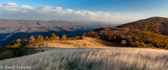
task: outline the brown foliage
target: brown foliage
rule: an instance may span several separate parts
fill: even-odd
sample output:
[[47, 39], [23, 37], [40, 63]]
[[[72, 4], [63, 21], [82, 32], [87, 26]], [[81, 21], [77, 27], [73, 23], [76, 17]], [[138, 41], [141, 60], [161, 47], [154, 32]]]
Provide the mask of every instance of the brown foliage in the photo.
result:
[[38, 45], [44, 42], [44, 37], [41, 35], [39, 35], [36, 40], [35, 43], [35, 44], [39, 44]]
[[155, 48], [153, 47], [160, 48], [168, 49], [168, 36], [158, 34], [150, 32], [140, 30], [134, 29], [126, 29], [120, 28], [116, 29], [116, 28], [114, 29], [110, 27], [108, 28], [109, 27], [105, 28], [97, 29], [95, 32], [95, 34], [91, 34], [91, 32], [87, 33], [86, 36], [90, 36], [93, 37], [97, 35], [101, 38], [100, 39], [106, 40], [108, 41], [121, 43], [122, 40], [126, 40], [127, 42], [126, 41], [127, 46], [134, 47], [148, 47]]
[[24, 47], [26, 48], [36, 48], [31, 44], [29, 44]]
[[48, 37], [52, 40], [56, 40], [57, 38], [56, 34], [54, 33], [53, 33]]
[[113, 37], [113, 32], [110, 30], [108, 33], [107, 38], [110, 42], [111, 41]]
[[66, 34], [65, 36], [64, 34], [62, 37], [63, 40], [66, 40], [67, 38]]

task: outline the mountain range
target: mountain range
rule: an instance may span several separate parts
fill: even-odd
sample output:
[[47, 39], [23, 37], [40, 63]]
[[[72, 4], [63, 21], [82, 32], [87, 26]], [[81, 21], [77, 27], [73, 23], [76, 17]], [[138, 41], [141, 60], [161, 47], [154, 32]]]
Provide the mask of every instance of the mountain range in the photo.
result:
[[21, 32], [28, 32], [26, 33], [35, 32], [45, 32], [53, 30], [54, 31], [70, 31], [83, 30], [96, 29], [94, 28], [104, 27], [109, 25], [113, 25], [111, 24], [104, 23], [98, 22], [75, 22], [59, 21], [39, 21], [23, 20], [2, 20], [1, 18], [0, 23], [0, 33], [6, 33]]
[[111, 24], [99, 22], [75, 22], [59, 21], [42, 21], [36, 20], [38, 21], [33, 20], [35, 21], [29, 20], [9, 20], [1, 19], [0, 22], [0, 46], [1, 46], [8, 43], [9, 42], [13, 41], [13, 40], [25, 38], [32, 36], [30, 35], [39, 36], [37, 35], [49, 36], [49, 34], [54, 33], [56, 33], [58, 36], [67, 35], [68, 37], [77, 35], [85, 33], [97, 28], [111, 26], [116, 26], [113, 24]]

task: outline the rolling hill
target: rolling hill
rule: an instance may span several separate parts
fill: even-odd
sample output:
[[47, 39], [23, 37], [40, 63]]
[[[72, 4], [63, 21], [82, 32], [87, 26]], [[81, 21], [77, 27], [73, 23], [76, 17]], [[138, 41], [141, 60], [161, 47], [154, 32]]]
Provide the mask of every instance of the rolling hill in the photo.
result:
[[145, 31], [151, 31], [151, 32], [165, 35], [168, 35], [168, 18], [158, 17], [152, 17], [150, 18], [141, 20], [134, 22], [129, 23], [122, 25], [121, 25], [117, 27], [123, 28], [127, 27], [128, 28], [135, 29], [139, 29]]

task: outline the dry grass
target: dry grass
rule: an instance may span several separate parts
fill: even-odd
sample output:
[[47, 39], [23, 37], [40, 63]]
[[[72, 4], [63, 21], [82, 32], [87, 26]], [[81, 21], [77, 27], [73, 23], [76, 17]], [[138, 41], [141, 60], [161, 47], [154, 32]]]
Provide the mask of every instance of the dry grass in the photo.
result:
[[168, 51], [166, 50], [162, 50], [146, 49], [128, 48], [121, 48], [123, 49], [117, 48], [106, 48], [97, 49], [84, 49], [80, 48], [82, 49], [57, 49], [40, 53], [35, 54], [27, 56], [0, 61], [0, 65], [31, 65], [34, 70], [79, 70], [77, 69], [82, 70], [167, 70], [168, 68]]
[[60, 40], [46, 41], [44, 44], [48, 47], [65, 48], [91, 48], [104, 47], [119, 46], [118, 44], [107, 42], [102, 40], [89, 37], [84, 37], [84, 39], [82, 40]]

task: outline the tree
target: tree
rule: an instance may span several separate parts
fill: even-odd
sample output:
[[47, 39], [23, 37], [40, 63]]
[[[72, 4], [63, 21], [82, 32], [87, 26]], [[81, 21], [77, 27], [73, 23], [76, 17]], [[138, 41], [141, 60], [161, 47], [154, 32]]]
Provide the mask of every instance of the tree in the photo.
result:
[[94, 37], [94, 33], [95, 34], [97, 33], [94, 31], [92, 31], [88, 33], [87, 32], [88, 36]]
[[21, 42], [21, 39], [17, 39], [16, 42]]
[[56, 38], [56, 40], [59, 40], [60, 39], [58, 35]]
[[67, 38], [66, 34], [65, 36], [64, 34], [62, 37], [63, 40], [66, 40]]
[[57, 38], [55, 37], [57, 37], [55, 33], [51, 33], [53, 34], [50, 34], [49, 38], [52, 40], [56, 40]]
[[31, 44], [29, 44], [24, 47], [26, 48], [33, 48], [35, 47]]
[[44, 37], [41, 35], [39, 35], [36, 40], [35, 43], [35, 44], [39, 44], [38, 45], [44, 42]]
[[49, 40], [49, 37], [47, 36], [46, 35], [45, 40]]
[[7, 50], [1, 53], [0, 54], [0, 60], [1, 60], [14, 57], [13, 51]]
[[126, 40], [122, 40], [120, 44], [123, 46], [126, 46], [127, 45], [127, 41]]
[[109, 40], [110, 42], [113, 38], [113, 32], [110, 30], [107, 35], [108, 42]]
[[11, 48], [11, 45], [4, 45], [6, 46], [2, 47], [3, 48]]
[[10, 47], [13, 48], [19, 48], [21, 45], [21, 43], [17, 42], [15, 43]]
[[28, 42], [34, 44], [35, 42], [35, 38], [32, 34], [32, 36], [30, 36]]
[[83, 36], [86, 36], [88, 34], [84, 33]]
[[116, 40], [118, 38], [115, 36], [113, 36], [113, 40]]
[[91, 31], [90, 34], [93, 35], [97, 32]]

